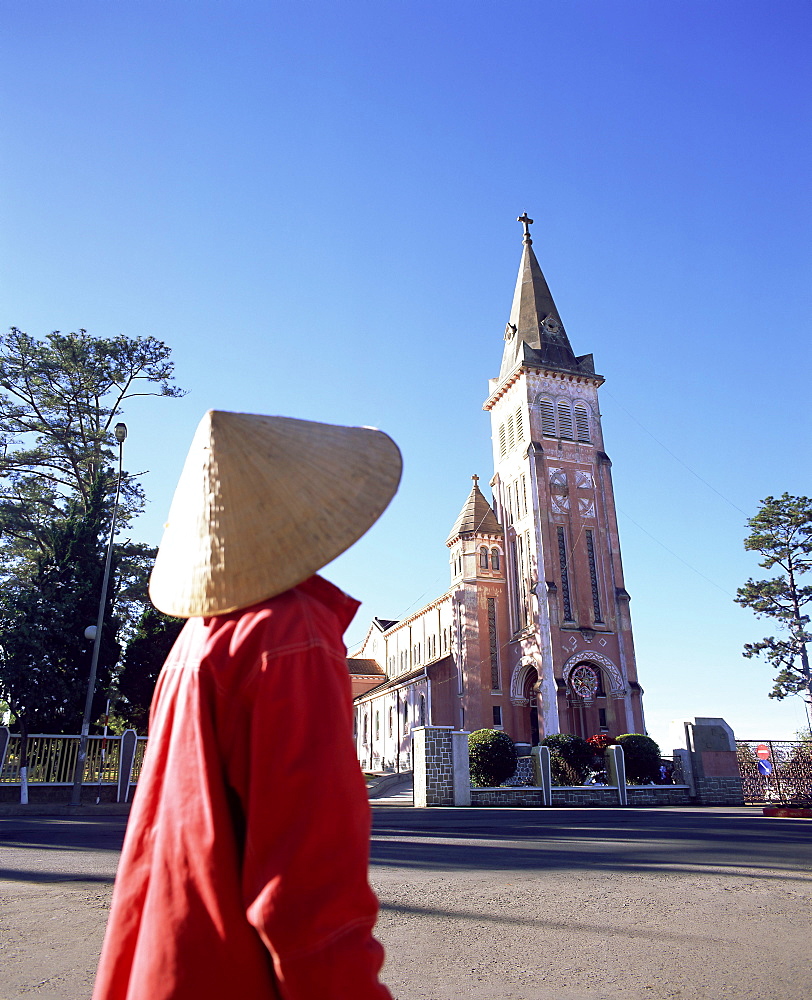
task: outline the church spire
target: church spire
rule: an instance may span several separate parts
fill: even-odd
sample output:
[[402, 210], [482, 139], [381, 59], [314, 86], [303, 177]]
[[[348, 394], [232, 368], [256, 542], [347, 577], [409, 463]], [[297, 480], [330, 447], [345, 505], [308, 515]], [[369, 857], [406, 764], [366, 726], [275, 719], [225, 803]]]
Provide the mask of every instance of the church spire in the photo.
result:
[[517, 219], [524, 227], [522, 256], [509, 320], [505, 332], [505, 346], [500, 373], [500, 380], [513, 371], [520, 362], [525, 360], [558, 370], [571, 371], [589, 371], [581, 365], [583, 361], [591, 362], [591, 355], [581, 359], [575, 357], [548, 286], [533, 250], [529, 227], [534, 221], [525, 213]]
[[447, 541], [449, 545], [461, 536], [488, 535], [503, 535], [503, 530], [497, 519], [491, 506], [478, 487], [478, 475], [471, 476], [473, 484], [471, 491], [452, 529]]

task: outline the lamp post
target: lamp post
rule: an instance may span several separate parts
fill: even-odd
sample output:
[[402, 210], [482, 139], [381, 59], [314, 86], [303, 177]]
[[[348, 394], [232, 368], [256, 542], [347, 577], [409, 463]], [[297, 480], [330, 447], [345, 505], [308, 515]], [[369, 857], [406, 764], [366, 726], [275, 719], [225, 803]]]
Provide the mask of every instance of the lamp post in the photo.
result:
[[[97, 620], [93, 637], [94, 642], [80, 739], [71, 798], [71, 805], [80, 805], [81, 794], [87, 751], [89, 730], [101, 642], [107, 592], [111, 567], [113, 546], [122, 477], [123, 444], [127, 436], [127, 425], [120, 422], [115, 425], [114, 431], [119, 447], [119, 455], [117, 484], [104, 570]], [[86, 630], [86, 636], [92, 627]]]

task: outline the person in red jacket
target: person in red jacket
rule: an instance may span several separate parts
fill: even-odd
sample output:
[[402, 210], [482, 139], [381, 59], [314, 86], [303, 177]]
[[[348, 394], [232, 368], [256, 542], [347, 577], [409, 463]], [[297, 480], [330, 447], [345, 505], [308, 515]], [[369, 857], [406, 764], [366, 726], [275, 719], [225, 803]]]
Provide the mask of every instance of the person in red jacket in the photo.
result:
[[397, 489], [402, 464], [397, 447], [385, 434], [366, 428], [341, 428], [303, 421], [212, 411], [201, 422], [179, 483], [150, 583], [152, 602], [166, 613], [189, 618], [159, 677], [151, 710], [149, 743], [127, 830], [93, 996], [95, 1000], [199, 1000], [228, 997], [244, 1000], [392, 1000], [378, 978], [384, 951], [372, 934], [378, 903], [367, 881], [370, 810], [353, 743], [350, 687], [342, 636], [359, 604], [314, 573], [359, 538], [380, 515]]

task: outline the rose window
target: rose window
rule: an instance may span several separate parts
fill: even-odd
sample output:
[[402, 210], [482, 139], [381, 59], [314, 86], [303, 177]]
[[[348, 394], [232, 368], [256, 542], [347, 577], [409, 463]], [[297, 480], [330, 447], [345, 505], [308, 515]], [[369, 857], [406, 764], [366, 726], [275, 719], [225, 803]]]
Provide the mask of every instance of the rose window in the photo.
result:
[[598, 690], [599, 680], [596, 671], [591, 667], [583, 664], [575, 667], [570, 676], [570, 683], [572, 688], [576, 695], [586, 700], [592, 699]]

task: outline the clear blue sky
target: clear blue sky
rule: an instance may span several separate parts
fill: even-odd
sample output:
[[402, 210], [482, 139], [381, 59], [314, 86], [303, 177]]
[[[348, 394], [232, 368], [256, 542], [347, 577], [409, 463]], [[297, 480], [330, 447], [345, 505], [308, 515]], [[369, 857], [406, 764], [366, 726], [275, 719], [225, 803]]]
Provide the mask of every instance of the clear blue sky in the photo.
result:
[[804, 722], [802, 703], [769, 701], [770, 668], [740, 656], [741, 647], [770, 629], [731, 601], [737, 587], [759, 568], [742, 547], [745, 520], [767, 494], [809, 493], [810, 259], [810, 5], [802, 2], [416, 2], [47, 2], [0, 4], [2, 141], [0, 148], [0, 326], [17, 325], [35, 335], [84, 327], [96, 335], [154, 335], [172, 346], [184, 400], [145, 400], [128, 407], [127, 465], [141, 471], [151, 504], [135, 535], [155, 544], [194, 426], [210, 406], [383, 427], [400, 443], [405, 456], [404, 485], [385, 517], [326, 573], [365, 603], [349, 641], [359, 639], [371, 614], [395, 618], [440, 594], [449, 583], [445, 538], [477, 472], [486, 482], [492, 472], [488, 418], [481, 410], [489, 378], [497, 374], [520, 251], [520, 212], [533, 216], [535, 247], [577, 354], [593, 352], [601, 374], [605, 440], [613, 463], [623, 551], [649, 729], [665, 745], [670, 718], [722, 714], [742, 737], [787, 737]]

